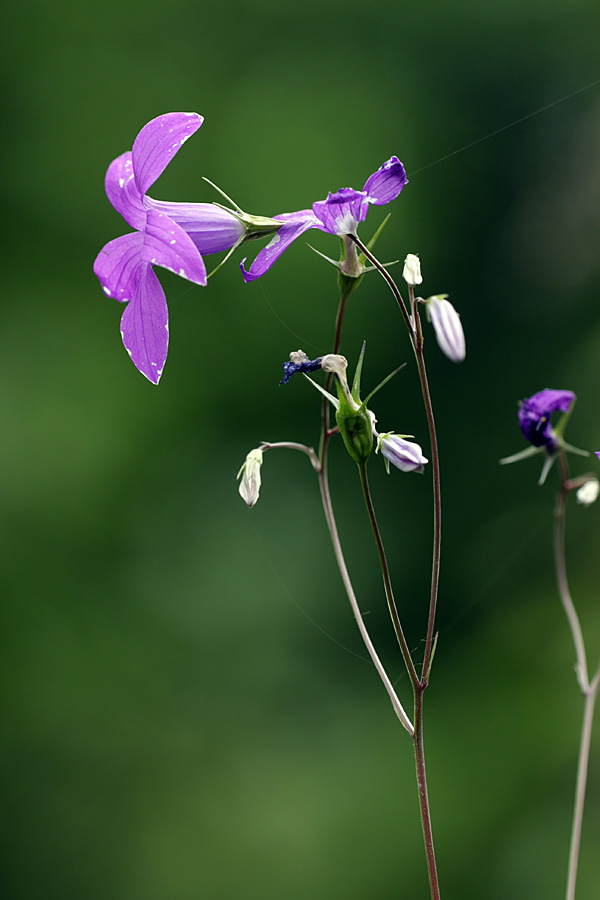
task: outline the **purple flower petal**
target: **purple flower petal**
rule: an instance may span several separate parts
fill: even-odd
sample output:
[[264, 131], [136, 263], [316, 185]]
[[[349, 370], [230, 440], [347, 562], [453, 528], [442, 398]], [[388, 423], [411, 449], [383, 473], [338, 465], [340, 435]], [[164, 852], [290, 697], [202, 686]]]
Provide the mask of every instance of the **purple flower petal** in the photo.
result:
[[132, 151], [133, 167], [135, 174], [135, 183], [140, 194], [143, 196], [160, 175], [183, 144], [203, 124], [203, 117], [195, 113], [170, 113], [155, 118], [142, 128], [135, 140]]
[[145, 222], [145, 212], [142, 196], [137, 189], [135, 183], [132, 160], [132, 153], [128, 151], [113, 161], [108, 168], [105, 179], [105, 189], [110, 202], [132, 228], [143, 229]]
[[205, 254], [217, 253], [232, 248], [245, 233], [245, 227], [235, 216], [223, 209], [213, 204], [207, 203], [182, 203], [158, 201], [146, 196], [144, 202], [146, 208], [166, 214], [172, 221], [180, 225], [184, 231], [188, 234], [200, 253]]
[[124, 311], [121, 321], [121, 333], [124, 345], [138, 370], [154, 384], [158, 384], [166, 361], [168, 345], [168, 314], [165, 294], [149, 263], [138, 263], [134, 276], [137, 284], [134, 294]]
[[140, 259], [154, 265], [159, 265], [172, 271], [181, 277], [201, 285], [205, 285], [207, 280], [205, 266], [201, 256], [191, 239], [180, 226], [164, 214], [149, 210], [147, 214], [147, 220]]
[[344, 188], [335, 193], [329, 193], [326, 200], [314, 203], [312, 209], [325, 231], [338, 236], [349, 234], [355, 234], [358, 223], [365, 219], [368, 211], [367, 193], [356, 191], [351, 188]]
[[143, 233], [135, 232], [115, 239], [106, 244], [97, 256], [93, 266], [94, 272], [99, 279], [106, 295], [123, 302], [131, 300], [136, 290], [138, 279], [136, 272], [143, 246]]
[[407, 176], [403, 165], [396, 156], [392, 157], [382, 165], [379, 170], [369, 177], [363, 189], [368, 194], [368, 202], [377, 205], [383, 205], [389, 203], [397, 197], [407, 182]]
[[249, 270], [244, 269], [245, 258], [240, 264], [245, 282], [250, 282], [264, 275], [289, 246], [303, 233], [310, 228], [317, 228], [324, 230], [320, 221], [316, 218], [311, 210], [304, 210], [294, 213], [278, 215], [274, 217], [286, 223], [279, 230], [265, 247], [258, 253]]
[[567, 412], [576, 398], [574, 392], [567, 390], [545, 389], [524, 400], [530, 410], [538, 415], [547, 415], [553, 412]]

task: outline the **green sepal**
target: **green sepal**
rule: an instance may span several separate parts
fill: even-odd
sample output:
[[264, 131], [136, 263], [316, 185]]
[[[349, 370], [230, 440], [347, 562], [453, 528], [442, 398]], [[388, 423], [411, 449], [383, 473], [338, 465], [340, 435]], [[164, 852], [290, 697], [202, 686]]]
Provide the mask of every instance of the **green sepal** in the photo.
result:
[[366, 347], [366, 341], [363, 341], [363, 343], [355, 371], [351, 393], [353, 398], [357, 404], [361, 404], [360, 395], [360, 388], [362, 369]]
[[[382, 380], [378, 386], [368, 395], [364, 402], [367, 405], [374, 395], [386, 384], [401, 370], [407, 365], [407, 363], [403, 363]], [[407, 437], [405, 434], [403, 437]]]

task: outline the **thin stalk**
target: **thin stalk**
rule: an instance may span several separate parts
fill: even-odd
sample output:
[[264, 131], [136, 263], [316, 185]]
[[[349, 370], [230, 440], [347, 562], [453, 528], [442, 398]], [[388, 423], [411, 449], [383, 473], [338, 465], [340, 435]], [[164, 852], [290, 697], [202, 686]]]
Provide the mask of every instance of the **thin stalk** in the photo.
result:
[[388, 565], [383, 544], [377, 522], [368, 483], [366, 464], [362, 464], [359, 469], [366, 504], [379, 556], [388, 604], [400, 646], [413, 689], [414, 701], [414, 722], [413, 743], [421, 822], [427, 863], [431, 900], [440, 900], [440, 893], [434, 847], [427, 785], [423, 736], [423, 695], [427, 685], [426, 680], [420, 679], [414, 666], [400, 623], [394, 599]]
[[557, 583], [560, 597], [566, 614], [574, 645], [577, 662], [577, 677], [584, 699], [584, 711], [580, 742], [568, 866], [565, 900], [575, 900], [576, 881], [580, 851], [583, 817], [587, 784], [588, 767], [594, 716], [595, 704], [600, 683], [600, 665], [590, 683], [589, 678], [586, 651], [580, 621], [571, 597], [567, 576], [565, 546], [565, 524], [567, 499], [570, 488], [568, 465], [564, 451], [559, 450], [559, 460], [561, 483], [555, 508], [554, 551]]
[[[365, 647], [386, 690], [398, 719], [412, 738], [414, 734], [414, 728], [398, 697], [381, 661], [373, 645], [364, 622], [348, 571], [340, 540], [330, 494], [327, 465], [329, 441], [338, 428], [330, 428], [329, 409], [329, 401], [324, 397], [322, 411], [322, 427], [319, 451], [319, 464], [318, 475], [323, 507], [335, 556], [346, 592]], [[343, 322], [348, 296], [342, 295], [337, 311], [333, 353], [339, 353]], [[326, 383], [326, 391], [330, 390], [333, 373], [329, 373]]]
[[429, 433], [431, 450], [431, 462], [433, 474], [433, 540], [431, 586], [427, 631], [421, 677], [421, 681], [425, 686], [429, 680], [435, 637], [434, 631], [439, 585], [441, 550], [441, 488], [438, 444], [433, 409], [427, 376], [423, 350], [423, 338], [420, 319], [412, 288], [410, 290], [410, 313], [394, 280], [387, 270], [362, 242], [357, 236], [351, 236], [363, 254], [381, 274], [393, 293], [405, 322], [416, 358]]
[[421, 683], [415, 692], [415, 731], [413, 739], [421, 821], [426, 855], [430, 890], [432, 900], [440, 900], [440, 890], [435, 855], [427, 785], [423, 736], [423, 695], [426, 685]]
[[379, 557], [388, 607], [396, 635], [411, 682], [415, 691], [420, 687], [419, 677], [415, 668], [400, 620], [394, 597], [390, 574], [384, 547], [377, 521], [369, 486], [366, 463], [359, 465], [360, 479], [366, 506]]
[[319, 482], [324, 510], [337, 563], [348, 598], [364, 644], [379, 676], [391, 700], [395, 713], [403, 726], [412, 738], [414, 738], [414, 728], [397, 695], [372, 643], [364, 622], [346, 565], [337, 529], [335, 518], [333, 511], [326, 472], [322, 469], [319, 475]]
[[595, 689], [585, 694], [584, 714], [580, 742], [574, 806], [569, 855], [566, 895], [566, 900], [575, 900], [576, 881], [580, 848], [583, 816], [587, 783], [588, 766], [592, 732], [594, 711], [597, 694], [597, 684]]

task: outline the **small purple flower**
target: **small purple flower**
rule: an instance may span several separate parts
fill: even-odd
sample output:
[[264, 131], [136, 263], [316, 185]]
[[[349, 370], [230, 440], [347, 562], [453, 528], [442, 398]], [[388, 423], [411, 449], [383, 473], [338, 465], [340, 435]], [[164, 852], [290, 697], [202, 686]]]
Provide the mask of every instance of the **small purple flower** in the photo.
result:
[[133, 148], [113, 161], [108, 169], [105, 181], [106, 193], [112, 205], [135, 231], [107, 243], [94, 262], [94, 271], [107, 295], [128, 304], [121, 319], [121, 332], [124, 344], [138, 370], [153, 383], [158, 384], [166, 360], [168, 345], [168, 315], [165, 294], [153, 270], [154, 265], [161, 266], [197, 284], [206, 285], [207, 276], [201, 253], [215, 253], [232, 247], [245, 232], [244, 225], [235, 216], [210, 203], [172, 203], [154, 200], [146, 193], [184, 143], [203, 124], [203, 118], [195, 113], [169, 113], [156, 118], [144, 126], [134, 141]]
[[241, 264], [244, 280], [250, 282], [264, 275], [291, 244], [306, 230], [315, 228], [327, 233], [340, 236], [355, 234], [359, 223], [365, 220], [370, 204], [379, 205], [387, 204], [397, 197], [407, 182], [406, 172], [401, 162], [394, 155], [368, 178], [361, 192], [350, 188], [343, 188], [335, 193], [329, 193], [326, 200], [315, 202], [310, 209], [278, 215], [273, 218], [285, 222], [266, 247], [259, 252], [248, 270], [244, 268], [245, 258]]
[[600, 451], [597, 451], [595, 452], [599, 459], [600, 459]]
[[302, 350], [290, 352], [290, 360], [283, 363], [284, 377], [279, 384], [284, 384], [288, 383], [292, 375], [298, 372], [304, 373], [313, 372], [321, 369], [322, 356], [314, 360], [310, 360], [304, 352]]
[[523, 400], [518, 411], [519, 423], [524, 436], [534, 447], [543, 447], [552, 454], [558, 447], [558, 438], [551, 426], [551, 416], [553, 412], [568, 412], [576, 397], [572, 391], [565, 390], [545, 389]]

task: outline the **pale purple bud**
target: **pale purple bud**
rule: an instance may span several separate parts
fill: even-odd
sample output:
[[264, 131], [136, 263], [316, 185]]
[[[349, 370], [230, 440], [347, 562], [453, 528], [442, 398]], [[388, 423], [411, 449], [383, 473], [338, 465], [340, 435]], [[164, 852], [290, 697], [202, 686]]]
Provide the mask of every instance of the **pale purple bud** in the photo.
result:
[[420, 260], [418, 256], [414, 254], [408, 254], [404, 262], [403, 277], [407, 284], [414, 287], [421, 284], [423, 280], [422, 278], [421, 271]]
[[438, 344], [445, 355], [451, 360], [458, 363], [464, 360], [466, 355], [465, 339], [460, 317], [450, 302], [446, 299], [447, 295], [431, 296], [426, 302], [429, 314], [436, 336]]
[[424, 472], [424, 466], [428, 461], [423, 455], [421, 447], [417, 443], [409, 441], [391, 432], [379, 436], [376, 450], [381, 452], [385, 459], [404, 472], [414, 471], [420, 473]]
[[263, 453], [261, 449], [257, 448], [249, 452], [243, 465], [238, 473], [237, 478], [241, 478], [239, 486], [239, 493], [246, 503], [250, 508], [254, 506], [258, 500], [261, 483], [260, 467], [263, 461]]

